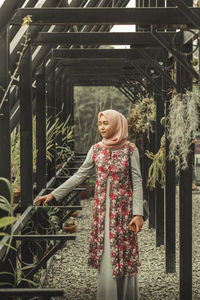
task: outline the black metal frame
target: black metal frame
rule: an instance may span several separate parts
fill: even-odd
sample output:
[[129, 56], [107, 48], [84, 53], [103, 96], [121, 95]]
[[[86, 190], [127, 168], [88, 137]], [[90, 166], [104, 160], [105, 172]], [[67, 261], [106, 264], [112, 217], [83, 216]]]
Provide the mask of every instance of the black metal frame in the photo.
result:
[[[114, 84], [133, 103], [142, 93], [141, 89], [135, 88], [134, 83], [139, 83], [146, 89], [147, 95], [154, 95], [157, 101], [156, 142], [157, 151], [162, 133], [159, 124], [160, 119], [164, 114], [164, 101], [168, 111], [169, 97], [166, 91], [173, 86], [179, 92], [183, 92], [185, 88], [190, 88], [192, 76], [199, 80], [199, 74], [191, 67], [191, 60], [185, 58], [175, 50], [170, 42], [173, 32], [161, 32], [164, 27], [175, 31], [182, 23], [190, 29], [200, 28], [200, 9], [191, 7], [192, 1], [174, 0], [177, 7], [163, 8], [163, 1], [158, 1], [158, 8], [145, 8], [148, 3], [144, 1], [144, 8], [120, 8], [126, 5], [127, 1], [118, 1], [115, 8], [111, 8], [112, 1], [106, 0], [100, 3], [107, 8], [94, 7], [94, 2], [90, 1], [87, 8], [72, 8], [73, 6], [85, 5], [86, 1], [72, 1], [71, 8], [44, 8], [55, 5], [62, 6], [62, 1], [55, 1], [45, 2], [44, 7], [40, 9], [30, 8], [18, 8], [26, 1], [22, 0], [16, 4], [12, 1], [5, 1], [0, 10], [1, 53], [0, 57], [2, 69], [0, 73], [1, 83], [7, 85], [8, 63], [8, 36], [6, 27], [10, 24], [16, 25], [11, 29], [10, 38], [14, 36], [23, 16], [32, 13], [33, 19], [31, 30], [32, 49], [39, 44], [49, 45], [41, 49], [32, 63], [31, 58], [31, 46], [29, 46], [23, 60], [20, 70], [20, 82], [14, 81], [19, 87], [20, 92], [21, 128], [21, 181], [22, 189], [21, 210], [22, 214], [20, 223], [16, 223], [14, 229], [15, 235], [21, 231], [30, 217], [32, 210], [33, 191], [32, 182], [32, 128], [31, 119], [33, 107], [32, 102], [32, 82], [36, 78], [36, 90], [37, 142], [41, 157], [37, 162], [37, 193], [42, 189], [41, 193], [55, 186], [57, 179], [54, 165], [50, 181], [46, 183], [46, 172], [44, 147], [45, 139], [45, 129], [41, 130], [40, 126], [44, 125], [45, 97], [45, 80], [48, 81], [48, 94], [55, 97], [48, 97], [49, 106], [53, 107], [52, 116], [60, 104], [56, 100], [54, 87], [62, 81], [62, 102], [67, 94], [69, 101], [65, 103], [64, 118], [73, 112], [72, 98], [73, 98], [73, 84]], [[181, 299], [190, 299], [192, 286], [191, 277], [192, 258], [191, 243], [191, 213], [192, 209], [191, 188], [191, 156], [189, 156], [189, 169], [181, 172], [180, 181], [180, 285]], [[175, 185], [170, 193], [169, 190], [171, 180], [175, 178], [174, 164], [166, 161], [166, 199], [167, 203], [166, 216], [166, 272], [175, 272]], [[10, 96], [10, 101], [5, 102], [0, 117], [0, 137], [4, 137], [4, 148], [0, 147], [1, 161], [2, 166], [0, 175], [10, 179], [10, 146], [9, 142], [10, 120], [9, 106], [11, 102], [12, 109], [17, 107], [18, 102], [14, 100], [14, 91]], [[94, 58], [101, 58], [104, 62], [117, 57], [119, 62], [124, 60], [123, 64], [119, 66], [120, 76], [115, 76], [111, 71], [106, 77], [103, 71], [97, 76], [97, 69], [93, 71], [93, 78], [88, 76], [84, 79], [76, 75], [75, 66], [82, 58], [82, 67], [86, 64], [89, 55]], [[163, 191], [158, 187], [155, 194], [147, 192], [150, 205], [150, 227], [156, 227], [157, 246], [164, 244], [164, 212]], [[109, 24], [135, 24], [147, 31], [134, 34], [122, 33], [118, 34], [105, 32], [109, 30]], [[120, 38], [122, 44], [130, 44], [133, 49], [124, 51], [120, 50], [86, 49], [73, 49], [74, 45], [84, 44], [91, 48], [102, 44], [117, 44]], [[168, 63], [168, 51], [177, 62], [177, 82], [172, 81], [170, 74], [165, 68]], [[26, 275], [31, 277], [36, 270], [47, 261], [48, 257], [62, 246], [61, 239], [34, 269]], [[156, 81], [136, 59], [142, 60], [143, 64], [147, 62], [160, 74]], [[174, 42], [179, 46], [190, 48], [191, 41], [186, 46], [182, 40], [182, 31]], [[78, 24], [78, 30], [86, 33], [59, 32], [70, 30], [69, 25], [74, 23]], [[14, 67], [20, 42], [11, 56], [11, 72]], [[70, 58], [70, 64], [74, 60], [71, 73], [65, 69], [66, 57]], [[41, 67], [50, 57], [51, 61], [46, 69], [46, 79], [44, 77], [44, 70], [41, 71]], [[79, 188], [68, 200], [68, 204], [75, 199], [80, 191]], [[52, 34], [46, 32], [51, 24], [57, 24]], [[62, 45], [67, 38], [66, 46], [73, 45], [72, 49], [63, 49]], [[125, 64], [130, 64], [133, 68], [125, 73]], [[56, 45], [60, 44], [60, 49], [51, 50], [51, 44]], [[4, 255], [5, 248], [0, 245], [0, 258]], [[5, 187], [0, 186], [4, 196], [7, 193]], [[157, 197], [156, 211], [154, 205], [154, 197]], [[88, 31], [106, 31], [97, 34]], [[146, 78], [147, 84], [143, 83], [142, 78]], [[9, 237], [5, 237], [2, 241], [8, 241]], [[62, 221], [71, 215], [72, 210]], [[29, 239], [38, 239], [29, 235]], [[51, 236], [52, 240], [60, 237]], [[161, 60], [164, 67], [159, 66]], [[144, 166], [148, 166], [148, 162], [144, 162]], [[181, 80], [183, 73], [185, 81]], [[20, 237], [14, 236], [14, 241]], [[63, 88], [67, 82], [67, 89]], [[151, 135], [152, 141], [156, 137]], [[40, 96], [44, 102], [39, 101]], [[37, 209], [42, 212], [42, 207]], [[166, 150], [168, 152], [168, 140]], [[22, 235], [20, 239], [26, 239]], [[149, 24], [155, 25], [150, 28]], [[151, 142], [149, 148], [153, 147]], [[53, 10], [53, 15], [49, 13]], [[84, 29], [83, 24], [87, 24]], [[24, 114], [28, 118], [23, 118]], [[143, 43], [144, 36], [146, 41]], [[169, 176], [172, 172], [173, 176]]]

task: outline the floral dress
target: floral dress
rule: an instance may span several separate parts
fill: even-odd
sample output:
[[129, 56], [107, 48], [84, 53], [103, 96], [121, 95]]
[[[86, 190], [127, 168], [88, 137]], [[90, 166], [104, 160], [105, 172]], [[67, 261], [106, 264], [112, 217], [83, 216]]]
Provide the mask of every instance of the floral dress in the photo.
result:
[[[110, 224], [110, 228], [109, 232], [111, 252], [111, 259], [113, 267], [113, 277], [134, 275], [138, 272], [136, 267], [140, 266], [138, 251], [137, 235], [132, 231], [130, 231], [128, 225], [133, 216], [133, 198], [129, 176], [128, 156], [127, 153], [128, 152], [127, 145], [112, 154], [112, 151], [104, 148], [99, 144], [93, 146], [93, 157], [96, 169], [96, 186], [94, 200], [94, 204], [91, 235], [89, 263], [98, 269], [104, 246], [104, 232], [106, 205], [106, 194], [108, 177], [110, 177], [110, 188], [109, 192], [110, 204], [110, 210], [109, 214]], [[130, 156], [136, 148], [134, 144], [130, 144]]]
[[138, 299], [137, 269], [140, 264], [138, 252], [138, 248], [137, 235], [128, 229], [128, 224], [134, 215], [143, 215], [142, 200], [142, 183], [140, 171], [138, 151], [134, 144], [130, 143], [130, 152], [132, 168], [133, 188], [133, 194], [129, 183], [128, 148], [126, 145], [120, 149], [114, 151], [106, 149], [100, 143], [93, 146], [90, 150], [84, 163], [74, 175], [53, 192], [54, 197], [58, 200], [62, 198], [83, 181], [90, 173], [95, 165], [96, 171], [96, 183], [91, 234], [89, 256], [88, 263], [98, 269], [97, 299], [108, 300], [119, 300]]

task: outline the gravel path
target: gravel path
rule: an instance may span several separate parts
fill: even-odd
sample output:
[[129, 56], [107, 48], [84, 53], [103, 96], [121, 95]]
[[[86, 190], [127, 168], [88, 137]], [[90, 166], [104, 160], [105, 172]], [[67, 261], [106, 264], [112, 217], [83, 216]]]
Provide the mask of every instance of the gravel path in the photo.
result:
[[[83, 210], [79, 212], [79, 216], [75, 219], [78, 224], [75, 241], [69, 241], [62, 251], [57, 252], [54, 259], [47, 278], [46, 286], [50, 287], [65, 288], [65, 295], [62, 299], [79, 300], [96, 300], [97, 271], [87, 265], [91, 218], [91, 214], [93, 203], [92, 198], [88, 200], [82, 200], [81, 203]], [[145, 224], [142, 231], [139, 235], [139, 239], [140, 257], [142, 265], [139, 270], [140, 300], [146, 300], [163, 299], [168, 300], [179, 299], [179, 254], [178, 219], [178, 199], [177, 202], [177, 251], [176, 258], [177, 264], [176, 269], [176, 273], [170, 274], [165, 274], [165, 246], [156, 247], [155, 230], [149, 230], [147, 221]], [[193, 192], [193, 223], [195, 230], [193, 230], [193, 300], [200, 299], [200, 252], [198, 247], [200, 244], [200, 220], [199, 216], [200, 206], [200, 192]]]

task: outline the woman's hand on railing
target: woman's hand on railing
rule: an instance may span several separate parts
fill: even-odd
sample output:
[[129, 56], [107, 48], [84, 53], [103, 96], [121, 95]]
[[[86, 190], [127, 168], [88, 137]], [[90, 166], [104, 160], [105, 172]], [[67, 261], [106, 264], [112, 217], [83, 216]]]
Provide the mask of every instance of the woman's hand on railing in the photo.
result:
[[39, 197], [34, 200], [34, 204], [38, 204], [40, 207], [41, 202], [43, 206], [44, 206], [54, 198], [53, 194], [49, 193], [51, 194], [49, 194], [42, 196]]

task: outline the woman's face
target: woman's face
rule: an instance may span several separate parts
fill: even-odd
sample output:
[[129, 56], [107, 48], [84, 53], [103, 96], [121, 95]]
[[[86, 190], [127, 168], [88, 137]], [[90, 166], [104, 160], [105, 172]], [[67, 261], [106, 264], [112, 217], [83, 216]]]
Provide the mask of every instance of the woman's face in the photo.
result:
[[105, 117], [104, 115], [101, 115], [100, 119], [99, 117], [98, 128], [103, 138], [109, 138], [112, 134], [112, 130], [111, 126], [108, 121]]

